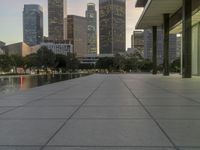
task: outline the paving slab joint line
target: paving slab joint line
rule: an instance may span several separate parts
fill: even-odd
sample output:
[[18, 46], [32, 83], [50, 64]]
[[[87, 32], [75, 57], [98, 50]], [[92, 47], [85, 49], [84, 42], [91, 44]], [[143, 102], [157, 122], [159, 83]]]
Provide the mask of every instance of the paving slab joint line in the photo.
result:
[[162, 148], [169, 149], [174, 149], [174, 147], [172, 146], [128, 146], [130, 145], [124, 146], [120, 146], [106, 145], [102, 146], [94, 145], [90, 146], [92, 145], [75, 145], [77, 146], [73, 145], [52, 145], [45, 147], [48, 148], [46, 147], [51, 148], [102, 148], [100, 149], [104, 148], [102, 149], [109, 148], [151, 148], [151, 150], [154, 148], [157, 148], [155, 149], [159, 148], [159, 150]]
[[25, 107], [26, 106], [34, 102], [36, 102], [40, 101], [44, 98], [48, 96], [50, 96], [56, 93], [61, 91], [68, 90], [73, 87], [78, 85], [79, 84], [74, 84], [76, 85], [73, 85], [63, 89], [64, 90], [59, 90], [46, 95], [37, 99], [31, 100], [31, 101], [26, 103], [23, 105], [17, 106], [4, 112], [0, 113], [0, 116], [9, 112], [11, 112], [19, 108]]
[[150, 85], [161, 89], [165, 91], [176, 95], [188, 100], [189, 101], [191, 101], [195, 103], [200, 104], [200, 102], [186, 96], [184, 96], [180, 94], [169, 90], [157, 85], [153, 85], [152, 83], [146, 81], [144, 82]]
[[144, 109], [146, 112], [158, 127], [166, 137], [172, 145], [174, 149], [179, 150], [181, 150], [179, 148], [173, 141], [167, 133], [161, 126], [159, 123], [148, 110], [139, 99], [132, 91], [128, 86], [123, 80], [120, 76], [119, 77], [121, 81], [130, 92], [133, 96], [135, 99], [136, 97], [136, 99]]
[[64, 122], [58, 129], [58, 130], [55, 131], [55, 132], [47, 141], [40, 149], [40, 150], [44, 150], [44, 149], [49, 143], [57, 134], [58, 132], [59, 134], [59, 130], [60, 132], [67, 123], [80, 109], [87, 101], [101, 86], [104, 82], [108, 76], [106, 76], [100, 83], [90, 94], [79, 106], [70, 116], [70, 117], [67, 118]]
[[[154, 148], [158, 149], [157, 148], [174, 149], [173, 148], [172, 146], [115, 146], [109, 145], [111, 146], [107, 145], [109, 146], [103, 146], [93, 145], [95, 146], [87, 145], [76, 145], [78, 146], [70, 145], [51, 145], [44, 148], [102, 148], [100, 149], [104, 148], [102, 149], [107, 148], [152, 148], [150, 149]], [[0, 145], [0, 148], [38, 148], [36, 149], [41, 148], [42, 145]], [[182, 148], [200, 148], [200, 147], [179, 147]]]

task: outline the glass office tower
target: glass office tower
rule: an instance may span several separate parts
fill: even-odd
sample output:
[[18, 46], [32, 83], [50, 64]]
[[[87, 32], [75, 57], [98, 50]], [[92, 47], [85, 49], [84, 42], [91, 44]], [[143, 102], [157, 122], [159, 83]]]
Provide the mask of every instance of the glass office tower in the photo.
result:
[[36, 45], [41, 43], [43, 39], [43, 11], [41, 6], [37, 5], [24, 5], [23, 18], [23, 41], [29, 45], [31, 46]]
[[103, 54], [114, 54], [122, 52], [125, 52], [126, 44], [125, 45], [126, 39], [126, 1], [124, 0], [100, 0], [99, 3], [99, 9], [100, 33], [100, 53]]
[[97, 54], [97, 13], [95, 9], [95, 4], [93, 3], [88, 3], [87, 7], [86, 16], [87, 21], [88, 33], [88, 53], [91, 54]]
[[49, 34], [49, 40], [60, 41], [66, 39], [66, 34], [67, 29], [66, 22], [64, 20], [65, 16], [66, 18], [67, 10], [67, 0], [48, 0], [48, 16]]

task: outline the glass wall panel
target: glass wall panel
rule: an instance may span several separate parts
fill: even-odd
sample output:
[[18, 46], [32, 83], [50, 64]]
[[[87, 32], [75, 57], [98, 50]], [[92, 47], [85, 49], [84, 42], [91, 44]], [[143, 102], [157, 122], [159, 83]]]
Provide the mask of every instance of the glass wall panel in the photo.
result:
[[198, 68], [197, 70], [198, 66], [198, 62], [197, 64], [198, 58], [198, 25], [195, 25], [192, 29], [192, 71], [193, 75], [197, 75], [198, 73]]

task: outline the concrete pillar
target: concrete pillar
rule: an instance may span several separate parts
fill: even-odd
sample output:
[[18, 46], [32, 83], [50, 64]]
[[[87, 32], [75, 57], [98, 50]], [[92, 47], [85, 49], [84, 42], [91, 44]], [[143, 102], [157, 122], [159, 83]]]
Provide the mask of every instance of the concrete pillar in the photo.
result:
[[154, 26], [152, 28], [152, 33], [153, 39], [152, 37], [153, 41], [152, 40], [153, 44], [152, 57], [153, 67], [153, 71], [152, 72], [154, 75], [157, 74], [157, 28], [158, 27]]
[[182, 54], [183, 60], [183, 78], [191, 78], [192, 76], [192, 1], [190, 0], [183, 0], [183, 30], [182, 34], [183, 42], [183, 56]]
[[170, 17], [169, 19], [169, 14], [164, 14], [163, 16], [164, 20], [164, 24], [163, 26], [164, 32], [163, 36], [164, 34], [164, 39], [163, 44], [164, 42], [164, 46], [163, 50], [164, 48], [164, 52], [163, 61], [164, 61], [163, 64], [163, 69], [164, 67], [163, 74], [165, 76], [169, 76], [169, 21]]

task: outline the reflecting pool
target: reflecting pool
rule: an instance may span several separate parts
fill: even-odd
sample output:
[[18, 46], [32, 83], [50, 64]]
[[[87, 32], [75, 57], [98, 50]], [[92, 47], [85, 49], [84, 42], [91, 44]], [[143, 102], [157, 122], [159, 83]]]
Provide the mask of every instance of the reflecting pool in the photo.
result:
[[2, 95], [6, 95], [14, 92], [18, 90], [26, 90], [30, 88], [31, 88], [48, 84], [57, 82], [71, 79], [76, 78], [80, 78], [78, 77], [89, 75], [87, 74], [55, 74], [53, 75], [31, 75], [13, 76], [1, 76], [0, 79], [0, 96]]

